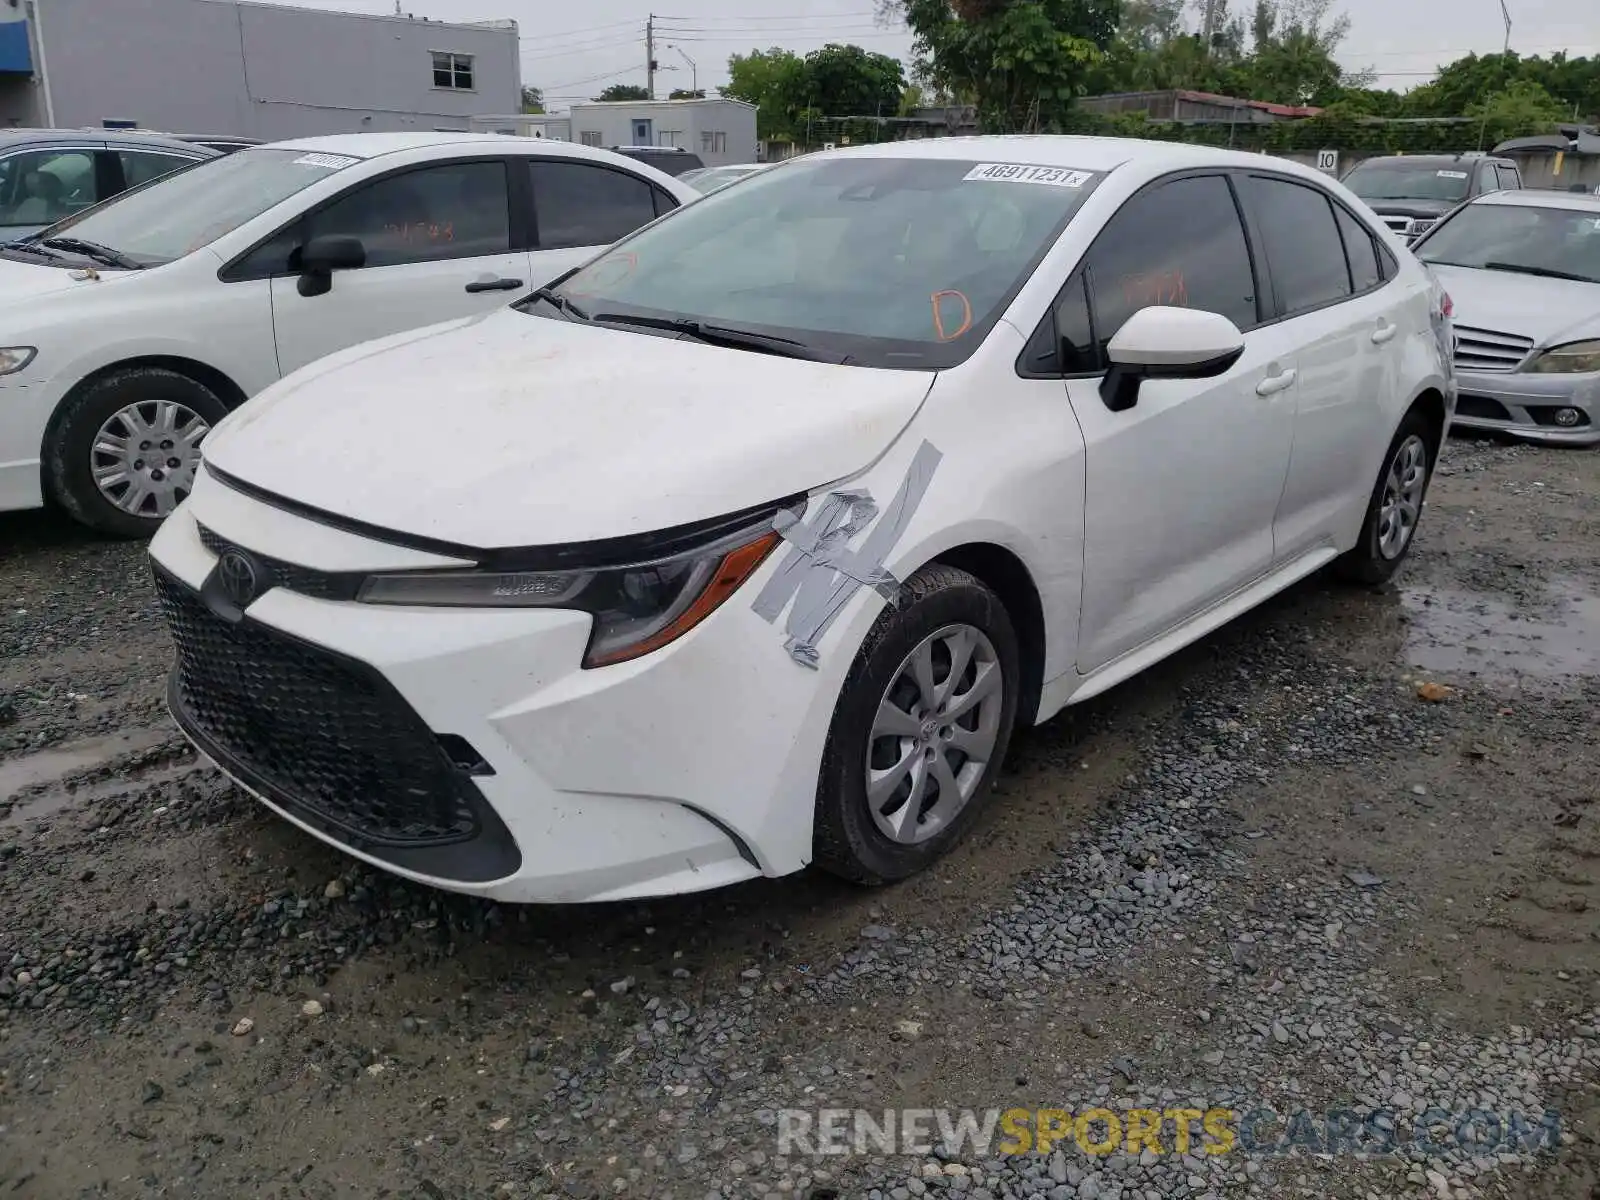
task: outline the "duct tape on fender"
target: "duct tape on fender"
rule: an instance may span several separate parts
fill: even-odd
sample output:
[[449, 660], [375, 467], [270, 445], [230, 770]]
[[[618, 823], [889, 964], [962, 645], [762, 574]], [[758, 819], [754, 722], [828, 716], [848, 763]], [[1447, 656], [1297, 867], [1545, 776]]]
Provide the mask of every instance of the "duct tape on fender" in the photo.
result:
[[[751, 608], [763, 619], [772, 624], [787, 610], [785, 650], [798, 665], [816, 670], [819, 660], [817, 645], [836, 617], [863, 586], [873, 589], [893, 605], [900, 583], [884, 566], [923, 500], [943, 453], [925, 440], [916, 452], [893, 499], [882, 513], [868, 490], [843, 490], [830, 493], [809, 524], [787, 509], [774, 516], [773, 527], [791, 547], [778, 570], [757, 596]], [[851, 542], [871, 524], [871, 529], [859, 548], [851, 548]]]

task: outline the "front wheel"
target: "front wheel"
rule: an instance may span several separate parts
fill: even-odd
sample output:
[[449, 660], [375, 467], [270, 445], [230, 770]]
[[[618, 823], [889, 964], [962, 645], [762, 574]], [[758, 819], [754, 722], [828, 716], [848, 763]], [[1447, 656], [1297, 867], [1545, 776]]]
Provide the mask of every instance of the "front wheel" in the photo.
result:
[[826, 743], [816, 802], [814, 842], [815, 862], [823, 869], [861, 884], [883, 884], [920, 872], [956, 844], [977, 817], [997, 775], [1013, 729], [1019, 693], [1019, 648], [1012, 621], [998, 596], [970, 573], [936, 563], [916, 573], [900, 589], [896, 605], [886, 610], [869, 633], [844, 683]]
[[1383, 468], [1372, 493], [1357, 545], [1338, 560], [1339, 573], [1352, 581], [1376, 585], [1389, 581], [1410, 549], [1421, 515], [1434, 463], [1432, 429], [1423, 414], [1414, 409], [1404, 418], [1386, 454]]
[[79, 522], [114, 537], [148, 537], [192, 489], [200, 461], [200, 444], [211, 428], [227, 414], [227, 407], [212, 390], [186, 375], [156, 366], [115, 372], [84, 385], [66, 399], [49, 428], [44, 448], [45, 477], [50, 494]]

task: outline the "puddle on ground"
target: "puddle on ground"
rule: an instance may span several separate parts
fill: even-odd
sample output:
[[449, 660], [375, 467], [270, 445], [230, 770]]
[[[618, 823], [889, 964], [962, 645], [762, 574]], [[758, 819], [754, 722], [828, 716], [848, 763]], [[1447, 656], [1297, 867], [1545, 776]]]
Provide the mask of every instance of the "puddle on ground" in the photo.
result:
[[1463, 590], [1417, 586], [1404, 588], [1401, 599], [1411, 619], [1403, 653], [1415, 667], [1442, 674], [1466, 673], [1503, 678], [1521, 675], [1555, 679], [1600, 673], [1600, 595], [1573, 579], [1556, 579], [1548, 585], [1544, 596], [1536, 601], [1518, 601], [1502, 596]]
[[[133, 777], [129, 776], [72, 788], [51, 786], [71, 776], [100, 767], [124, 756], [157, 747], [172, 737], [170, 730], [146, 729], [80, 741], [0, 763], [0, 805], [5, 805], [20, 793], [44, 786], [48, 789], [21, 799], [0, 822], [0, 826], [19, 824], [23, 819], [48, 815], [73, 803], [95, 799], [129, 788]], [[139, 786], [170, 775], [175, 778], [195, 768], [187, 762], [178, 767], [168, 766], [138, 775]]]

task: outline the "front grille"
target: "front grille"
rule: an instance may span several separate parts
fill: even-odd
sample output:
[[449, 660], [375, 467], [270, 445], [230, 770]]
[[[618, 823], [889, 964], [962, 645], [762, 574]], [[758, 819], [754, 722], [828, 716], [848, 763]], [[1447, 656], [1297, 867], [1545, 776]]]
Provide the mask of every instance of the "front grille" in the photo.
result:
[[232, 623], [214, 614], [199, 596], [158, 569], [155, 574], [158, 595], [177, 649], [172, 695], [179, 719], [227, 766], [237, 768], [274, 800], [358, 843], [411, 847], [443, 845], [473, 839], [480, 831], [480, 803], [470, 782], [450, 765], [432, 732], [388, 682], [370, 668], [247, 619]]
[[229, 549], [243, 550], [260, 569], [258, 593], [277, 587], [315, 598], [329, 600], [353, 600], [361, 583], [361, 575], [323, 572], [246, 550], [202, 525], [197, 525], [200, 541], [211, 553], [220, 556]]
[[1524, 360], [1534, 344], [1534, 339], [1510, 333], [1480, 329], [1457, 324], [1454, 328], [1456, 343], [1454, 359], [1457, 369], [1473, 371], [1494, 372], [1511, 371]]
[[1512, 420], [1509, 411], [1498, 401], [1490, 397], [1471, 394], [1460, 394], [1457, 401], [1456, 416], [1507, 421]]

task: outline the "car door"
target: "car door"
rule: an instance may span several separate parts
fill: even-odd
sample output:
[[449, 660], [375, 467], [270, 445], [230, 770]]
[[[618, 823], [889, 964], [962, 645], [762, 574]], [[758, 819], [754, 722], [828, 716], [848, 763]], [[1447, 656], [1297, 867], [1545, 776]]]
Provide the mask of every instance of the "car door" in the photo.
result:
[[528, 286], [528, 256], [514, 236], [507, 161], [497, 158], [452, 160], [408, 168], [353, 186], [351, 190], [310, 212], [282, 236], [290, 272], [297, 268], [298, 249], [314, 238], [337, 236], [359, 238], [365, 250], [365, 266], [333, 272], [330, 288], [320, 294], [304, 295], [298, 274], [277, 274], [272, 280], [272, 308], [279, 367], [284, 375], [307, 363], [354, 344], [503, 305]]
[[[1296, 377], [1291, 344], [1281, 329], [1262, 323], [1260, 290], [1234, 190], [1225, 173], [1201, 173], [1158, 181], [1131, 198], [1102, 229], [1080, 267], [1085, 287], [1081, 298], [1069, 287], [1065, 303], [1084, 311], [1061, 314], [1062, 326], [1092, 330], [1091, 375], [1068, 380], [1068, 395], [1086, 443], [1085, 534], [1078, 667], [1090, 672], [1182, 623], [1268, 571], [1273, 559], [1272, 523], [1288, 466], [1293, 430]], [[1245, 352], [1234, 366], [1213, 379], [1147, 379], [1133, 409], [1113, 412], [1099, 394], [1107, 343], [1129, 316], [1149, 305], [1171, 305], [1220, 312], [1244, 330]]]
[[675, 199], [642, 177], [621, 168], [574, 159], [535, 159], [528, 161], [535, 217], [534, 246], [530, 261], [533, 286], [541, 286], [586, 261], [607, 246], [678, 205]]
[[1405, 344], [1394, 288], [1385, 286], [1381, 252], [1367, 227], [1322, 188], [1306, 181], [1251, 171], [1238, 180], [1248, 216], [1268, 267], [1274, 316], [1295, 347], [1298, 369], [1294, 438], [1287, 479], [1274, 523], [1275, 556], [1285, 562], [1317, 548], [1336, 546], [1353, 505], [1363, 506], [1372, 482], [1370, 461], [1375, 440], [1388, 441], [1385, 414], [1393, 410], [1392, 394], [1399, 385]]

